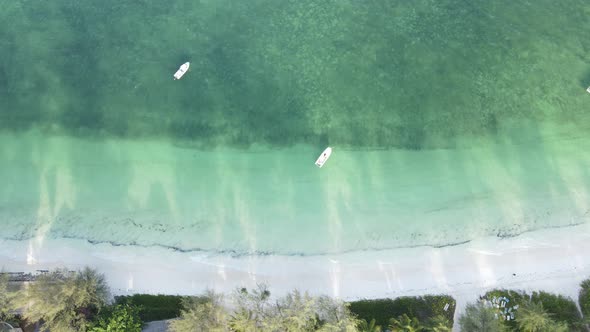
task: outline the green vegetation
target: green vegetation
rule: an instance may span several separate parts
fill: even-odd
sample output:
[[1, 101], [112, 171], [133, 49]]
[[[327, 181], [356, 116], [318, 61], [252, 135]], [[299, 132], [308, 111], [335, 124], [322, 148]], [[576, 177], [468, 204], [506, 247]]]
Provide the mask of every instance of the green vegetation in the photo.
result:
[[70, 331], [75, 332], [87, 330], [89, 323], [106, 304], [109, 296], [108, 289], [103, 275], [88, 267], [80, 271], [74, 272], [63, 270], [58, 270], [39, 276], [37, 280], [21, 291], [15, 303], [16, 307], [26, 308], [22, 315], [23, 319], [30, 322], [44, 322], [43, 328], [47, 330], [65, 332]]
[[520, 310], [516, 319], [517, 326], [519, 331], [528, 332], [539, 332], [543, 331], [550, 332], [565, 332], [569, 331], [567, 323], [554, 321], [551, 316], [544, 308], [542, 302], [530, 302]]
[[[4, 320], [14, 318], [13, 314], [17, 309], [23, 312], [17, 318], [22, 326], [41, 322], [41, 331], [124, 332], [140, 332], [143, 324], [142, 314], [150, 320], [177, 318], [169, 323], [172, 332], [194, 331], [231, 332], [269, 331], [308, 332], [380, 332], [386, 329], [395, 332], [451, 332], [456, 302], [449, 296], [404, 297], [395, 299], [363, 300], [347, 303], [325, 296], [313, 296], [295, 290], [282, 297], [271, 299], [271, 294], [265, 284], [251, 290], [245, 288], [237, 289], [231, 297], [232, 309], [225, 307], [223, 295], [208, 291], [202, 296], [183, 297], [179, 296], [138, 294], [131, 296], [118, 296], [112, 305], [108, 305], [109, 293], [103, 276], [89, 267], [79, 271], [56, 270], [39, 276], [25, 288], [10, 290], [7, 275], [0, 275], [0, 318]], [[573, 301], [565, 297], [544, 292], [534, 292], [530, 295], [522, 291], [494, 290], [489, 292], [476, 303], [467, 305], [458, 322], [462, 332], [552, 332], [585, 331], [584, 322]], [[579, 299], [583, 312], [588, 314], [590, 281], [582, 282]]]
[[519, 325], [524, 318], [523, 313], [527, 315], [535, 315], [539, 319], [546, 316], [541, 315], [542, 311], [546, 313], [552, 323], [558, 324], [550, 327], [556, 329], [563, 324], [567, 324], [569, 331], [579, 331], [582, 326], [582, 318], [573, 300], [566, 297], [545, 292], [534, 292], [530, 295], [524, 292], [519, 291], [501, 290], [494, 290], [486, 293], [485, 298], [489, 300], [495, 297], [505, 297], [510, 300], [509, 305], [512, 307], [518, 304], [519, 308], [515, 313], [515, 319], [503, 321], [505, 326], [512, 329], [519, 330]]
[[585, 279], [581, 284], [581, 289], [579, 295], [579, 303], [582, 313], [587, 321], [589, 321], [590, 317], [590, 279]]
[[223, 299], [221, 295], [211, 292], [207, 292], [205, 296], [201, 297], [186, 297], [181, 300], [182, 307], [180, 319], [172, 321], [170, 325], [171, 330], [180, 332], [184, 331], [205, 332], [209, 331], [214, 332], [223, 331], [227, 331], [227, 314], [225, 309], [222, 304]]
[[[108, 305], [110, 297], [109, 289], [103, 275], [87, 267], [79, 271], [70, 271], [63, 269], [58, 269], [44, 274], [38, 275], [34, 281], [22, 288], [17, 287], [9, 288], [8, 275], [0, 274], [0, 319], [12, 322], [17, 321], [19, 326], [26, 326], [41, 323], [41, 331], [53, 331], [66, 332], [70, 331], [111, 332], [141, 332], [142, 321], [139, 317], [139, 307], [131, 303]], [[11, 314], [18, 310], [22, 312], [16, 318]]]
[[8, 275], [4, 274], [0, 274], [0, 321], [6, 321], [11, 319], [14, 317], [13, 312], [13, 294], [8, 291]]
[[425, 329], [420, 323], [417, 318], [413, 317], [413, 318], [408, 317], [405, 313], [403, 315], [397, 318], [393, 318], [390, 320], [389, 329], [393, 331], [408, 332], [415, 332], [424, 331]]
[[250, 291], [244, 288], [237, 290], [233, 296], [236, 307], [230, 314], [221, 305], [221, 296], [210, 292], [203, 298], [186, 299], [183, 303], [184, 307], [180, 319], [171, 323], [172, 330], [178, 332], [190, 330], [195, 331], [225, 331], [229, 330], [237, 332], [264, 331], [272, 332], [277, 331], [301, 332], [312, 331], [348, 332], [358, 331], [357, 327], [361, 324], [350, 312], [348, 305], [343, 302], [324, 296], [314, 297], [294, 291], [274, 301], [270, 301], [270, 293], [264, 284]]
[[96, 322], [90, 330], [90, 332], [141, 332], [142, 322], [139, 316], [139, 310], [137, 307], [127, 304], [119, 304], [107, 308], [101, 312]]
[[430, 328], [430, 331], [435, 332], [451, 332], [452, 330], [452, 325], [453, 325], [450, 320], [446, 317], [441, 315], [438, 315], [430, 320], [429, 324]]
[[554, 321], [559, 322], [567, 323], [571, 331], [579, 330], [582, 320], [581, 315], [576, 306], [575, 302], [571, 299], [560, 295], [552, 294], [545, 292], [533, 292], [531, 299], [531, 303], [541, 303], [542, 306]]
[[359, 331], [364, 332], [381, 332], [382, 330], [381, 326], [377, 325], [375, 319], [373, 319], [369, 322], [365, 321], [366, 320], [361, 320], [358, 326]]
[[[394, 299], [384, 299], [355, 301], [350, 303], [350, 310], [361, 319], [369, 322], [374, 319], [377, 325], [384, 327], [389, 325], [392, 318], [398, 319], [404, 315], [410, 318], [415, 318], [423, 325], [432, 329], [436, 326], [441, 330], [443, 326], [452, 327], [455, 307], [455, 301], [452, 297], [444, 295], [434, 296], [429, 295], [421, 297], [402, 297]], [[444, 310], [445, 304], [449, 304], [448, 310]]]
[[465, 311], [459, 319], [459, 324], [462, 332], [494, 332], [505, 331], [506, 329], [501, 322], [496, 316], [496, 310], [490, 306], [485, 305], [482, 301], [476, 303], [467, 305]]
[[14, 327], [19, 327], [18, 317], [16, 317], [14, 313], [16, 308], [15, 300], [17, 295], [16, 291], [12, 290], [9, 281], [9, 276], [6, 274], [0, 273], [0, 321], [6, 322], [10, 324]]
[[542, 292], [534, 292], [530, 295], [522, 291], [500, 290], [494, 290], [487, 293], [480, 302], [468, 305], [465, 312], [460, 318], [459, 322], [462, 331], [511, 331], [534, 332], [550, 332], [583, 331], [583, 325], [581, 316], [572, 300], [563, 296]]
[[140, 312], [139, 314], [142, 321], [151, 321], [169, 319], [179, 317], [182, 306], [181, 304], [183, 296], [167, 295], [136, 294], [131, 296], [115, 296], [115, 304], [123, 304], [127, 303], [131, 305], [140, 307]]

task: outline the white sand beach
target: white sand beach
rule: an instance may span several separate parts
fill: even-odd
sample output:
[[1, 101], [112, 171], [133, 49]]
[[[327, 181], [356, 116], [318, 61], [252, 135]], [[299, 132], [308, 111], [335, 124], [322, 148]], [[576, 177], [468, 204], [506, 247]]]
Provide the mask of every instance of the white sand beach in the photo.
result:
[[491, 237], [478, 239], [465, 244], [441, 248], [423, 247], [378, 251], [367, 251], [336, 255], [308, 256], [247, 256], [232, 258], [227, 256], [180, 252], [159, 248], [142, 248], [104, 244], [93, 245], [79, 240], [46, 241], [40, 254], [27, 264], [27, 254], [30, 244], [26, 241], [0, 241], [0, 260], [5, 270], [30, 272], [61, 267], [76, 269], [86, 265], [94, 267], [105, 274], [115, 294], [147, 293], [198, 294], [209, 288], [229, 294], [237, 287], [252, 287], [259, 283], [267, 283], [275, 296], [296, 288], [315, 294], [327, 294], [347, 300], [435, 294], [450, 294], [458, 300], [457, 316], [467, 303], [475, 300], [489, 289], [500, 288], [549, 291], [568, 296], [576, 301], [580, 282], [590, 276], [590, 223], [577, 226], [539, 230], [508, 238]]

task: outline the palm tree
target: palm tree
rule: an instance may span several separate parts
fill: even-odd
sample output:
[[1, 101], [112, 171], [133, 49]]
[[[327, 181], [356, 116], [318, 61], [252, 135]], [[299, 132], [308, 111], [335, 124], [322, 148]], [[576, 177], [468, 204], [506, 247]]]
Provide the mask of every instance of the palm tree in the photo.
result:
[[486, 306], [483, 302], [480, 301], [475, 304], [468, 304], [463, 315], [459, 319], [459, 323], [462, 332], [494, 332], [503, 331], [504, 328], [500, 320], [496, 316], [497, 312], [494, 308]]
[[566, 332], [570, 331], [568, 324], [565, 322], [552, 322], [550, 325], [548, 330], [546, 331], [557, 332]]
[[405, 314], [396, 318], [398, 319], [392, 318], [390, 321], [389, 329], [390, 329], [394, 332], [420, 332], [425, 330], [423, 326], [421, 326], [417, 318], [413, 317], [414, 318], [410, 318]]
[[86, 331], [89, 320], [106, 304], [109, 294], [108, 289], [103, 275], [92, 269], [86, 268], [81, 271], [75, 272], [63, 270], [57, 270], [40, 276], [24, 290], [22, 295], [18, 300], [19, 307], [24, 308], [23, 318], [30, 322], [44, 322], [42, 330], [61, 331], [65, 332], [72, 331]]
[[376, 326], [376, 321], [375, 319], [371, 319], [369, 323], [365, 320], [361, 320], [358, 327], [359, 332], [380, 332], [382, 331], [381, 326], [377, 325]]
[[445, 316], [441, 315], [436, 316], [430, 320], [429, 325], [430, 327], [426, 330], [430, 331], [435, 332], [451, 332], [452, 330], [452, 325], [450, 321]]
[[535, 332], [548, 331], [555, 326], [555, 322], [551, 319], [551, 315], [545, 311], [541, 302], [529, 302], [526, 306], [522, 307], [516, 318], [517, 325], [521, 331], [526, 332]]

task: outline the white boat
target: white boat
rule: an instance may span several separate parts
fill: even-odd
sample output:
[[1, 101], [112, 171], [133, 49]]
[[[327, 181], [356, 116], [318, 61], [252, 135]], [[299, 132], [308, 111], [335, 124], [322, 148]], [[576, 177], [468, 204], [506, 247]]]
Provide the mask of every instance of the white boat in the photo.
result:
[[173, 76], [174, 76], [174, 79], [177, 80], [181, 78], [188, 70], [190, 66], [190, 63], [188, 62], [185, 63], [180, 66], [180, 67]]
[[586, 91], [590, 93], [590, 87], [588, 87]]
[[327, 147], [318, 158], [314, 164], [321, 168], [323, 166], [330, 156], [332, 152], [332, 148], [331, 147]]

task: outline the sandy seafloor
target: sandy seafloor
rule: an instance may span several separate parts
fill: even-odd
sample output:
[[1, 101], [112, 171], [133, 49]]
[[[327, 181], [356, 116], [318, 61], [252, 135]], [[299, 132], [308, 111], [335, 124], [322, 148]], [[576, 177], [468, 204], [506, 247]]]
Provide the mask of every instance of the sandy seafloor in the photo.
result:
[[[520, 2], [443, 0], [371, 1], [178, 0], [153, 2], [110, 0], [51, 1], [34, 4], [28, 1], [0, 0], [0, 201], [0, 265], [8, 271], [32, 271], [62, 266], [74, 268], [90, 264], [106, 274], [115, 292], [199, 293], [209, 286], [222, 291], [266, 281], [277, 295], [294, 287], [349, 299], [445, 292], [458, 297], [460, 307], [489, 287], [541, 288], [574, 297], [580, 280], [589, 275], [587, 262], [590, 210], [590, 95], [584, 91], [590, 83], [590, 21], [590, 7], [582, 0]], [[328, 144], [335, 152], [322, 170], [312, 163]], [[192, 68], [181, 81], [172, 81], [172, 73], [187, 60]]]
[[[2, 238], [14, 240], [77, 239], [94, 244], [105, 243], [117, 246], [160, 247], [185, 252], [201, 252], [231, 256], [272, 255], [303, 256], [391, 249], [426, 245], [438, 247], [461, 243], [483, 236], [506, 237], [541, 228], [576, 225], [587, 222], [590, 217], [590, 178], [587, 166], [590, 155], [590, 140], [573, 132], [553, 131], [530, 143], [493, 143], [478, 147], [416, 151], [359, 151], [334, 149], [334, 155], [321, 170], [313, 164], [318, 152], [304, 146], [278, 150], [259, 149], [202, 151], [173, 146], [164, 142], [98, 141], [43, 136], [30, 132], [26, 135], [5, 134], [0, 137], [2, 171], [0, 175], [3, 225]], [[36, 256], [42, 248], [40, 244], [30, 255]]]

